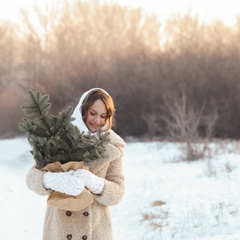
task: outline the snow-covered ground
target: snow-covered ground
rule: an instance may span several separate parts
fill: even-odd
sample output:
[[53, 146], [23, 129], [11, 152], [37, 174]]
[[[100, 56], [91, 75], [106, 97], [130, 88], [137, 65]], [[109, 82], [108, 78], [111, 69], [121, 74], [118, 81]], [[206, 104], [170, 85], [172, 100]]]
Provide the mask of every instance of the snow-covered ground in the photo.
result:
[[[226, 240], [240, 240], [240, 159], [238, 143], [234, 142], [212, 144], [211, 157], [191, 162], [182, 161], [184, 154], [183, 145], [165, 142], [136, 142], [129, 143], [125, 149], [124, 164], [124, 172], [126, 180], [126, 192], [120, 204], [111, 208], [112, 214], [115, 240]], [[0, 188], [1, 192], [0, 205], [1, 214], [0, 223], [0, 239], [9, 240], [41, 240], [42, 228], [46, 204], [46, 198], [35, 194], [26, 187], [25, 176], [34, 161], [29, 153], [30, 149], [27, 139], [23, 138], [0, 140]]]

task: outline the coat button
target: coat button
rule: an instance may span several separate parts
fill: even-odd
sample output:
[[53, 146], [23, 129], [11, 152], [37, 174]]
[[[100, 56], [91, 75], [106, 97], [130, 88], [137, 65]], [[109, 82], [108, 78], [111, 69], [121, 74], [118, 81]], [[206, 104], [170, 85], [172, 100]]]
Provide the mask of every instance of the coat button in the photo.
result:
[[72, 212], [71, 211], [67, 211], [66, 214], [67, 216], [71, 216], [72, 214]]
[[90, 214], [88, 212], [84, 212], [83, 214], [84, 216], [88, 216]]
[[83, 240], [87, 240], [87, 236], [85, 234], [82, 238]]
[[71, 240], [72, 239], [72, 235], [70, 234], [68, 234], [67, 237], [68, 240]]

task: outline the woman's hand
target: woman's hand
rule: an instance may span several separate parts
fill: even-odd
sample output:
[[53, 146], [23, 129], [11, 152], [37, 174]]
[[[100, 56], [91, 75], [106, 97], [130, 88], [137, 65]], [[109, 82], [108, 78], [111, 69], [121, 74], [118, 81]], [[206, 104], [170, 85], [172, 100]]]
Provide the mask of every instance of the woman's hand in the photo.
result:
[[104, 186], [104, 179], [102, 178], [100, 178], [93, 174], [91, 172], [84, 169], [78, 169], [73, 173], [73, 177], [74, 176], [81, 180], [86, 188], [94, 194], [101, 194], [103, 190]]
[[70, 195], [76, 196], [80, 194], [83, 190], [84, 189], [84, 185], [83, 181], [79, 178], [71, 174], [75, 171], [71, 170], [67, 172], [47, 172], [43, 174], [43, 185], [48, 189], [49, 189], [63, 193]]

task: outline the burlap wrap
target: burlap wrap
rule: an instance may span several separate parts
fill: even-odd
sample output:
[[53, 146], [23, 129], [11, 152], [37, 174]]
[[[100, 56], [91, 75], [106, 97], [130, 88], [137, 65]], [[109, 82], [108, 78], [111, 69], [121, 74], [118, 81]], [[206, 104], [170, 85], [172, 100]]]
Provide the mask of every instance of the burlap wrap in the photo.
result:
[[[79, 211], [84, 209], [90, 205], [91, 205], [93, 201], [93, 197], [91, 193], [86, 189], [84, 189], [81, 194], [80, 194], [76, 196], [72, 196], [62, 193], [54, 191], [52, 191], [47, 200], [48, 205], [65, 210], [75, 211]], [[73, 161], [63, 164], [59, 162], [55, 162], [47, 165], [43, 168], [41, 169], [42, 171], [61, 172], [66, 172], [70, 170], [76, 170], [82, 168], [86, 168], [83, 162], [74, 162]]]

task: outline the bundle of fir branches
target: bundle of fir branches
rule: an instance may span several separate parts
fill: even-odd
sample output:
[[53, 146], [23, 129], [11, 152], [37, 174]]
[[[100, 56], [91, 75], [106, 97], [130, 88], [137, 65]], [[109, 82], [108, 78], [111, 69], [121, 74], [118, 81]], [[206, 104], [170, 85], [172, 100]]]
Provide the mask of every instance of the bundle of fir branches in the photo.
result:
[[57, 115], [50, 114], [49, 111], [51, 107], [49, 100], [49, 95], [43, 94], [39, 91], [28, 90], [30, 102], [22, 105], [21, 107], [25, 114], [25, 118], [19, 124], [19, 129], [27, 134], [28, 140], [32, 148], [31, 153], [35, 160], [37, 169], [41, 169], [50, 163], [59, 162], [63, 164], [73, 161], [83, 161], [86, 165], [90, 162], [106, 157], [104, 145], [109, 142], [108, 133], [101, 132], [100, 130], [94, 134], [88, 134], [81, 132], [76, 126], [71, 123], [73, 119], [72, 120], [73, 107], [68, 107]]

